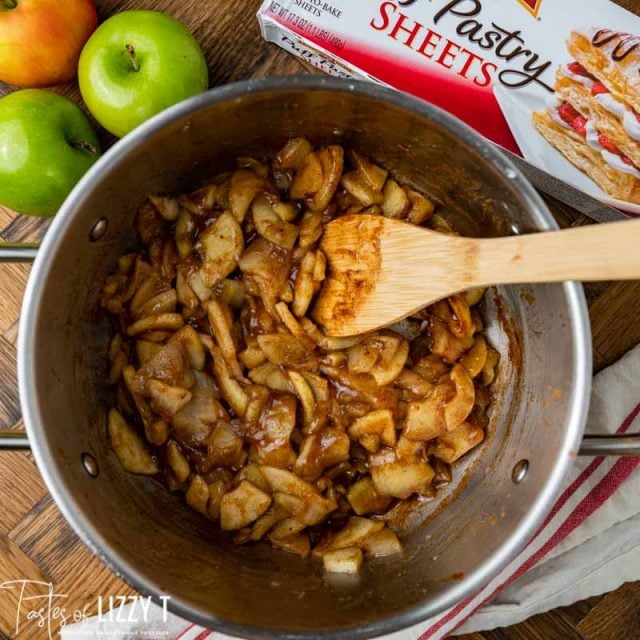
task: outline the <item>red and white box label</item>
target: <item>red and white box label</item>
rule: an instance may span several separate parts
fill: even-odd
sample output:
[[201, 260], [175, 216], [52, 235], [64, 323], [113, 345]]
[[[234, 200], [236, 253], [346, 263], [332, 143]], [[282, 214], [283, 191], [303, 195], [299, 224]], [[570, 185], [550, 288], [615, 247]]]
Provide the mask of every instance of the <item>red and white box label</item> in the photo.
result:
[[[586, 191], [629, 210], [640, 209], [640, 178], [630, 145], [618, 145], [616, 139], [598, 147], [571, 122], [561, 135], [581, 137], [570, 142], [585, 145], [593, 164], [604, 163], [608, 178], [598, 174], [598, 169], [572, 159], [559, 140], [550, 139], [535, 121], [534, 112], [552, 110], [554, 117], [567, 96], [555, 95], [559, 70], [577, 62], [567, 43], [575, 32], [591, 34], [605, 29], [624, 50], [632, 47], [630, 57], [640, 56], [640, 19], [608, 0], [405, 0], [265, 0], [258, 15], [264, 37], [331, 75], [372, 80], [424, 99], [456, 115], [491, 140], [564, 177]], [[635, 115], [632, 98], [622, 95], [612, 81], [621, 64], [611, 47], [593, 47], [597, 54], [609, 49], [605, 64], [609, 71], [583, 63], [585, 77], [601, 85]], [[587, 104], [570, 104], [583, 117], [591, 122], [591, 130], [600, 124], [593, 113], [586, 113]], [[621, 181], [639, 180], [618, 189], [612, 169], [622, 175]], [[619, 161], [601, 154], [603, 150], [618, 156]], [[640, 66], [625, 71], [640, 76]]]

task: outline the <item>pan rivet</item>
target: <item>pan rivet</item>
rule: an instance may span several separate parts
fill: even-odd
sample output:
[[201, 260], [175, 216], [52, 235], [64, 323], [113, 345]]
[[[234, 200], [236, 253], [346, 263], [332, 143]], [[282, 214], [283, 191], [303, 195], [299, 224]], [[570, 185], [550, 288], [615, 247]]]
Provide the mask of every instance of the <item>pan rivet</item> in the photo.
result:
[[85, 470], [90, 477], [95, 478], [99, 475], [99, 468], [96, 460], [94, 456], [88, 453], [84, 453], [81, 458], [82, 464]]
[[95, 242], [101, 239], [106, 233], [108, 226], [108, 222], [105, 218], [101, 218], [92, 227], [90, 232], [89, 237], [92, 242]]
[[505, 176], [510, 179], [514, 179], [517, 178], [517, 173], [513, 169], [507, 168], [505, 171]]
[[529, 468], [529, 460], [523, 459], [517, 463], [514, 467], [512, 475], [512, 479], [515, 484], [519, 484], [523, 482], [528, 474]]

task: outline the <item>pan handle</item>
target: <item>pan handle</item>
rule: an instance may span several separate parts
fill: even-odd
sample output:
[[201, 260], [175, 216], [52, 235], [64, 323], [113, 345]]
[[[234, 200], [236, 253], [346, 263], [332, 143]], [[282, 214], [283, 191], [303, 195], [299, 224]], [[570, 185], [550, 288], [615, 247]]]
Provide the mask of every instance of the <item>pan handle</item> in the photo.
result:
[[[640, 434], [626, 434], [624, 435], [585, 435], [579, 451], [579, 456], [640, 456]], [[29, 450], [30, 446], [25, 433], [16, 431], [0, 431], [0, 450]]]
[[[0, 263], [29, 263], [34, 261], [39, 247], [38, 243], [0, 243]], [[29, 450], [30, 446], [25, 432], [0, 430], [0, 451], [7, 450]]]
[[0, 430], [0, 451], [23, 450], [30, 450], [30, 445], [27, 437], [25, 433], [20, 431]]
[[[626, 434], [624, 435], [585, 435], [579, 451], [579, 456], [633, 456], [640, 455], [640, 434]], [[29, 263], [35, 259], [39, 245], [35, 243], [0, 243], [0, 262]], [[26, 434], [21, 432], [0, 430], [0, 450], [26, 450], [30, 449], [29, 443]]]
[[38, 243], [0, 243], [0, 263], [28, 263], [34, 261], [39, 247]]
[[585, 435], [579, 451], [580, 456], [640, 456], [640, 434], [612, 434], [610, 435]]

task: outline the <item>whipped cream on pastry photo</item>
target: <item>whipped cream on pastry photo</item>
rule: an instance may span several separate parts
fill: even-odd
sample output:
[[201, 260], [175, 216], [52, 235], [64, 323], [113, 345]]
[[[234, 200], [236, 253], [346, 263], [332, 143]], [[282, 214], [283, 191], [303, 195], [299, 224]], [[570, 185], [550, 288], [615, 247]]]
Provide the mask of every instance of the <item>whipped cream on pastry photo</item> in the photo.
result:
[[614, 198], [640, 205], [640, 36], [605, 28], [592, 28], [572, 31], [567, 40], [567, 49], [572, 60], [559, 66], [556, 73], [553, 97], [547, 101], [545, 107], [532, 113], [533, 127], [569, 161], [598, 185], [605, 193]]

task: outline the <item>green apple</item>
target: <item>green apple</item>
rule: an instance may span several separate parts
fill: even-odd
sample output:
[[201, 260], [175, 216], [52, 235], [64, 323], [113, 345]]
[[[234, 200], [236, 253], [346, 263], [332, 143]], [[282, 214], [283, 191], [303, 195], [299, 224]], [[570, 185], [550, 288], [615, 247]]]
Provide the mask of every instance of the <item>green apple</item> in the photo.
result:
[[81, 93], [88, 108], [101, 125], [120, 138], [154, 115], [172, 105], [208, 89], [208, 68], [200, 46], [183, 24], [168, 15], [153, 11], [126, 11], [111, 17], [96, 30], [83, 49], [79, 63], [78, 74]]
[[53, 216], [70, 191], [100, 155], [100, 147], [96, 132], [81, 109], [68, 99], [49, 91], [32, 89], [11, 93], [0, 99], [0, 203], [21, 213], [39, 216]]

